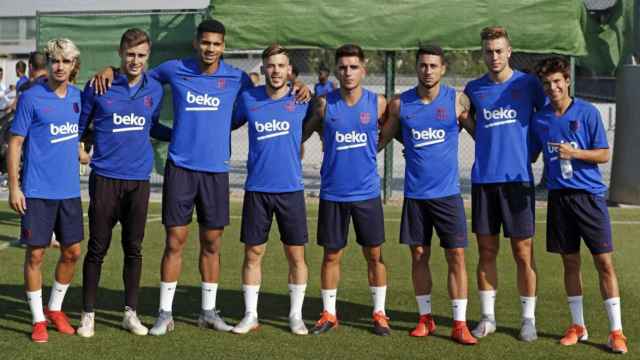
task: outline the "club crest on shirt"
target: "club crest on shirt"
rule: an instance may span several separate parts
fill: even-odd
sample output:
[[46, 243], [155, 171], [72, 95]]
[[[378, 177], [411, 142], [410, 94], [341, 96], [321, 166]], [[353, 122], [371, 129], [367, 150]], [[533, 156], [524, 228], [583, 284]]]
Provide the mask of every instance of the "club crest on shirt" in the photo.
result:
[[153, 104], [153, 100], [151, 96], [145, 96], [143, 100], [145, 107], [150, 108], [152, 108]]
[[518, 89], [512, 89], [510, 92], [511, 97], [515, 100], [523, 98], [522, 97], [522, 90]]
[[445, 120], [447, 116], [446, 109], [442, 107], [438, 107], [436, 110], [436, 115], [435, 115], [437, 120], [441, 121]]
[[569, 123], [569, 127], [572, 132], [576, 132], [578, 131], [580, 127], [580, 123], [576, 120], [570, 120]]
[[371, 114], [368, 112], [361, 112], [359, 116], [360, 123], [365, 125], [369, 123], [371, 120]]
[[73, 110], [75, 113], [79, 113], [80, 109], [79, 104], [76, 102], [74, 102], [73, 105]]
[[295, 108], [295, 103], [293, 101], [289, 101], [285, 103], [284, 107], [286, 111], [290, 112], [294, 112]]
[[226, 83], [225, 79], [219, 79], [217, 83], [218, 88], [220, 89], [224, 89], [226, 84]]

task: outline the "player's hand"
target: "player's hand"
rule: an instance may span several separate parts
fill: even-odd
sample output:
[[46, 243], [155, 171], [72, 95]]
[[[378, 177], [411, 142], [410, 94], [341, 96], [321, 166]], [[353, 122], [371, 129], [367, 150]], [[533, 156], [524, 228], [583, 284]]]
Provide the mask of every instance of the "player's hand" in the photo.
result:
[[298, 80], [296, 80], [293, 85], [292, 88], [292, 93], [295, 97], [296, 102], [299, 103], [306, 103], [310, 101], [312, 97], [312, 94], [310, 89], [303, 83]]
[[557, 149], [559, 158], [565, 160], [570, 160], [575, 158], [578, 151], [578, 149], [576, 149], [569, 143], [549, 143], [549, 144]]
[[96, 94], [103, 95], [110, 88], [114, 78], [114, 73], [112, 67], [106, 67], [101, 71], [93, 76], [93, 77], [90, 81], [90, 86], [94, 86], [94, 93]]
[[9, 204], [12, 209], [16, 212], [21, 215], [25, 215], [27, 209], [26, 204], [26, 200], [24, 195], [20, 188], [10, 189], [9, 194]]
[[83, 165], [87, 165], [90, 161], [91, 158], [89, 154], [85, 151], [84, 144], [83, 142], [79, 142], [78, 145], [79, 162]]

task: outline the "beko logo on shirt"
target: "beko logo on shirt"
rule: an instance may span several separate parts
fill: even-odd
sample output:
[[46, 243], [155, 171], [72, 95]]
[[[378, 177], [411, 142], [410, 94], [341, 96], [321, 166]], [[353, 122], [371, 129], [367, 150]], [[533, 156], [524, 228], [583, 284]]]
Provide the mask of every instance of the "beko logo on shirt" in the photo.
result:
[[74, 124], [69, 122], [65, 122], [67, 123], [59, 125], [50, 124], [50, 132], [52, 136], [64, 135], [62, 137], [54, 138], [49, 142], [56, 143], [72, 139], [78, 137], [78, 124]]
[[186, 107], [185, 110], [188, 111], [217, 111], [220, 104], [220, 100], [218, 97], [214, 97], [207, 94], [201, 95], [196, 95], [188, 91], [186, 98], [187, 103], [192, 104], [201, 105], [197, 107]]
[[[550, 161], [554, 161], [558, 160], [558, 156], [557, 154], [559, 151], [558, 145], [555, 143], [547, 143], [547, 150], [550, 155], [549, 159]], [[569, 144], [574, 148], [579, 150], [579, 146], [577, 142], [573, 141], [569, 142]], [[559, 142], [564, 144], [564, 141]]]
[[275, 119], [263, 123], [257, 122], [254, 123], [255, 128], [258, 133], [268, 132], [270, 134], [258, 136], [256, 140], [262, 140], [275, 137], [284, 135], [289, 134], [290, 124], [286, 121], [279, 121]]
[[489, 123], [484, 126], [487, 128], [509, 124], [517, 122], [518, 112], [514, 109], [501, 107], [496, 109], [492, 110], [483, 109], [484, 119]]
[[417, 148], [444, 142], [446, 134], [445, 130], [429, 128], [421, 131], [411, 129], [412, 136], [414, 140], [419, 141], [424, 141], [413, 145]]
[[127, 127], [121, 127], [115, 128], [111, 131], [115, 133], [117, 132], [136, 131], [143, 130], [146, 122], [146, 118], [142, 116], [137, 116], [133, 113], [126, 115], [121, 115], [113, 112], [113, 125], [124, 125]]
[[345, 133], [341, 133], [340, 131], [336, 131], [335, 137], [336, 143], [341, 144], [348, 144], [336, 147], [337, 151], [344, 150], [366, 146], [368, 138], [366, 133], [361, 133], [354, 131], [349, 132]]

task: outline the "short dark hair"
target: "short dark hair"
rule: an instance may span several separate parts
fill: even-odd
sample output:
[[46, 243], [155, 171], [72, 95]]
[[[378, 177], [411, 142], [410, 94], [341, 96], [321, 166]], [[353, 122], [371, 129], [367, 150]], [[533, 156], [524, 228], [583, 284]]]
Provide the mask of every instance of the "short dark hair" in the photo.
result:
[[46, 57], [43, 53], [36, 51], [30, 53], [29, 58], [29, 63], [31, 66], [32, 70], [42, 70], [46, 68], [47, 62]]
[[330, 70], [325, 66], [323, 65], [322, 64], [318, 70], [318, 73], [322, 73], [324, 72], [328, 74], [330, 73]]
[[146, 43], [151, 47], [151, 41], [148, 34], [145, 31], [138, 28], [130, 28], [124, 32], [121, 38], [120, 43], [120, 49], [122, 50], [140, 45]]
[[562, 57], [558, 56], [548, 58], [544, 59], [539, 62], [536, 67], [536, 73], [540, 79], [542, 78], [555, 73], [561, 73], [564, 77], [566, 79], [570, 78], [571, 68], [570, 64], [568, 60]]
[[197, 30], [197, 38], [201, 40], [203, 33], [207, 32], [220, 34], [225, 35], [225, 28], [223, 24], [219, 21], [214, 19], [208, 19], [203, 21], [198, 25]]
[[25, 62], [21, 60], [16, 63], [16, 70], [19, 72], [24, 74], [26, 72], [27, 66]]
[[265, 60], [270, 57], [276, 55], [282, 54], [288, 57], [289, 59], [289, 55], [288, 50], [281, 45], [280, 44], [274, 43], [268, 47], [263, 51], [261, 56], [262, 60]]
[[503, 38], [510, 44], [511, 42], [507, 31], [504, 27], [500, 26], [490, 26], [482, 29], [480, 36], [481, 38], [481, 43], [487, 40], [493, 40]]
[[336, 49], [335, 56], [335, 62], [337, 63], [340, 58], [345, 57], [358, 57], [359, 60], [364, 63], [365, 59], [364, 53], [362, 48], [355, 44], [345, 44]]
[[424, 45], [420, 45], [416, 53], [416, 63], [417, 63], [421, 55], [430, 55], [439, 56], [444, 65], [445, 61], [444, 50], [439, 46], [435, 44], [426, 44]]

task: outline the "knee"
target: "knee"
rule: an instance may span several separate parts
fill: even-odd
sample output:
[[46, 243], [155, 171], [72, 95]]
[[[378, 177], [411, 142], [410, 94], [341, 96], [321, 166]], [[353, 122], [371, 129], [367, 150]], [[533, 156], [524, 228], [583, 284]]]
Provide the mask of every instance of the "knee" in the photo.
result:
[[465, 264], [464, 249], [447, 249], [446, 252], [446, 258], [450, 269], [455, 269], [464, 268]]
[[479, 247], [479, 253], [480, 261], [483, 262], [495, 262], [496, 259], [498, 254], [498, 247], [496, 246], [492, 246], [482, 245], [480, 246]]
[[79, 259], [81, 255], [81, 251], [80, 246], [71, 246], [71, 247], [63, 250], [61, 254], [61, 261], [67, 263], [75, 263]]
[[264, 250], [257, 247], [251, 247], [246, 249], [245, 254], [245, 262], [247, 266], [251, 268], [258, 267], [261, 265], [261, 261], [264, 254]]
[[327, 265], [339, 265], [340, 261], [340, 257], [339, 253], [335, 252], [325, 252], [323, 259], [323, 263]]
[[30, 267], [40, 268], [43, 262], [44, 258], [44, 250], [40, 249], [32, 251], [28, 251], [26, 257], [26, 264]]
[[375, 252], [377, 253], [372, 253], [368, 254], [366, 258], [368, 265], [374, 267], [380, 265], [384, 265], [384, 262], [382, 256], [383, 255], [379, 252]]
[[609, 259], [596, 258], [595, 263], [597, 269], [599, 273], [603, 276], [615, 276], [615, 272], [613, 264], [611, 260]]
[[141, 248], [140, 244], [123, 244], [123, 250], [126, 258], [133, 259], [138, 259], [142, 257], [141, 252]]

